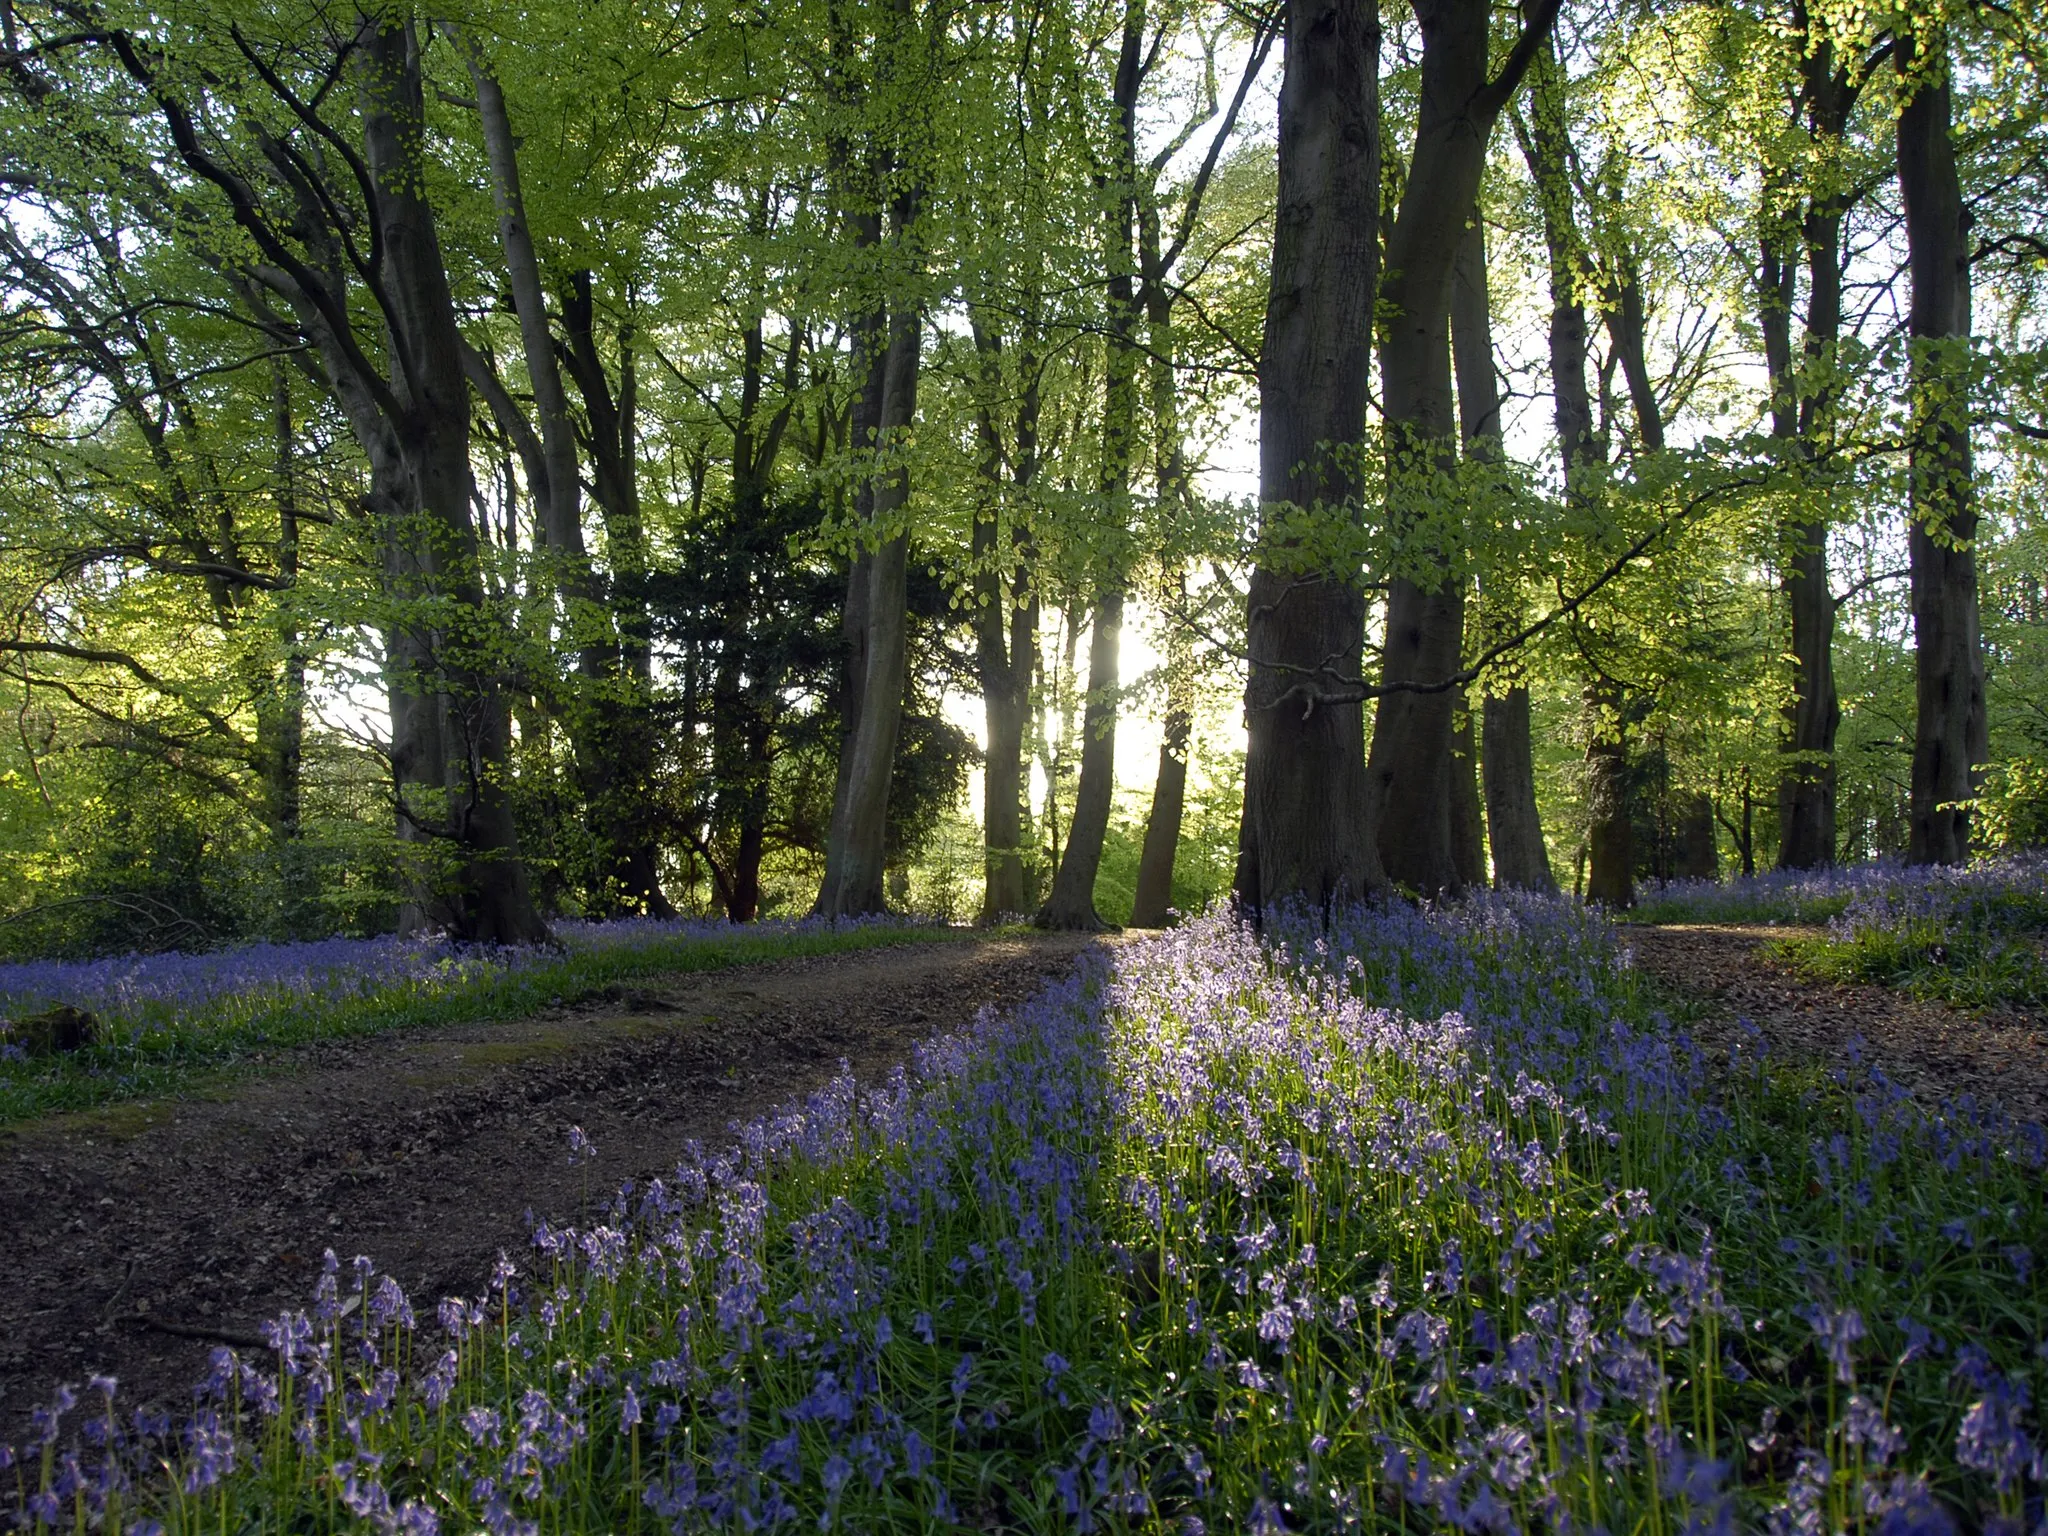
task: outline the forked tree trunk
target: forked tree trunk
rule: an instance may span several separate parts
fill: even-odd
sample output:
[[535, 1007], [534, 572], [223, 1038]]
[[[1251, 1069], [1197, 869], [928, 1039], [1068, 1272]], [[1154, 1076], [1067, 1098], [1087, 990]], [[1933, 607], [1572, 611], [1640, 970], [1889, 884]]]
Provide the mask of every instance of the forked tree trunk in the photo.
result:
[[[1377, 6], [1368, 0], [1294, 0], [1287, 8], [1279, 113], [1277, 218], [1260, 368], [1260, 495], [1270, 520], [1293, 506], [1348, 520], [1358, 517], [1377, 275], [1380, 162]], [[1364, 599], [1354, 571], [1318, 569], [1275, 549], [1254, 569], [1248, 603], [1247, 761], [1236, 887], [1239, 905], [1257, 918], [1279, 904], [1302, 900], [1326, 913], [1336, 901], [1375, 894], [1386, 887], [1369, 822], [1361, 704], [1324, 701], [1326, 692], [1356, 700], [1364, 637]]]
[[373, 498], [388, 509], [385, 569], [398, 616], [388, 633], [394, 775], [401, 805], [401, 835], [423, 853], [413, 906], [419, 920], [473, 941], [503, 944], [539, 943], [548, 936], [531, 895], [507, 797], [509, 726], [505, 701], [475, 636], [454, 632], [435, 623], [444, 604], [460, 615], [481, 614], [484, 605], [475, 529], [471, 519], [470, 404], [453, 304], [431, 207], [425, 202], [424, 103], [417, 41], [409, 21], [365, 18], [360, 31], [365, 162], [371, 180], [393, 331], [411, 361], [390, 380], [399, 415], [373, 436]]
[[1978, 524], [1968, 409], [1971, 298], [1967, 222], [1951, 137], [1951, 90], [1945, 35], [1929, 36], [1900, 35], [1895, 56], [1906, 96], [1897, 127], [1899, 177], [1908, 241], [1911, 293], [1909, 320], [1913, 422], [1909, 556], [1916, 663], [1916, 727], [1910, 791], [1909, 861], [1917, 864], [1960, 863], [1970, 848], [1969, 806], [1988, 747], [1974, 543]]
[[[1387, 246], [1387, 270], [1380, 294], [1383, 323], [1382, 398], [1388, 433], [1391, 520], [1407, 519], [1413, 489], [1456, 464], [1458, 435], [1450, 362], [1451, 276], [1476, 200], [1493, 125], [1555, 20], [1555, 3], [1536, 5], [1498, 77], [1487, 78], [1491, 10], [1484, 0], [1415, 0], [1423, 37], [1418, 124], [1410, 172]], [[1450, 525], [1438, 531], [1438, 548], [1388, 586], [1382, 694], [1375, 722], [1368, 774], [1376, 804], [1380, 855], [1390, 880], [1424, 894], [1453, 889], [1460, 883], [1452, 851], [1451, 741], [1455, 696], [1441, 686], [1462, 664], [1464, 532]]]
[[604, 528], [610, 578], [605, 596], [617, 658], [602, 699], [584, 728], [592, 752], [606, 761], [607, 788], [588, 816], [610, 858], [609, 875], [621, 908], [654, 917], [672, 917], [675, 910], [661, 888], [661, 830], [652, 787], [661, 750], [652, 692], [652, 626], [647, 590], [649, 562], [638, 488], [637, 377], [633, 329], [627, 320], [617, 326], [618, 384], [614, 394], [597, 347], [591, 272], [579, 269], [566, 286], [562, 304], [564, 343], [560, 353], [583, 401], [594, 497]]
[[[528, 484], [545, 537], [544, 561], [562, 605], [568, 640], [577, 655], [577, 680], [559, 702], [559, 716], [571, 740], [585, 823], [597, 850], [590, 895], [597, 910], [610, 914], [672, 912], [658, 885], [658, 856], [643, 820], [626, 809], [646, 797], [653, 754], [629, 749], [626, 738], [645, 705], [636, 710], [630, 676], [623, 676], [604, 585], [589, 557], [583, 533], [579, 455], [558, 352], [550, 328], [539, 264], [524, 205], [517, 140], [501, 85], [472, 43], [462, 41], [475, 90], [504, 256], [538, 428], [539, 452], [528, 454]], [[501, 418], [518, 415], [508, 393], [492, 388]], [[523, 437], [523, 421], [506, 420], [508, 430]], [[488, 366], [472, 356], [472, 372]]]
[[[908, 647], [907, 572], [910, 539], [907, 529], [886, 536], [870, 557], [865, 634], [866, 652], [857, 725], [853, 732], [844, 804], [835, 808], [834, 826], [817, 911], [830, 917], [870, 915], [886, 911], [887, 813], [902, 714]], [[880, 422], [882, 453], [898, 453], [915, 412], [922, 320], [917, 303], [899, 299], [891, 316]], [[897, 521], [909, 498], [908, 467], [899, 462], [887, 465], [877, 477], [873, 493], [873, 522], [885, 526]], [[896, 221], [898, 238], [906, 235], [910, 212], [901, 208]]]

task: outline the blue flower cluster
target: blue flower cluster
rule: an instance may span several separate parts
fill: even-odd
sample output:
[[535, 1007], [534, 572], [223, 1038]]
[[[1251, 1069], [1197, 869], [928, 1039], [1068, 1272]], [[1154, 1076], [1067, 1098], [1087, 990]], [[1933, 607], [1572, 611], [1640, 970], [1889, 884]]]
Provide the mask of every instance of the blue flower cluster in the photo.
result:
[[18, 1464], [22, 1525], [196, 1530], [358, 1525], [383, 1531], [718, 1530], [1344, 1531], [1412, 1524], [1470, 1531], [2033, 1530], [2048, 1475], [2037, 1414], [2048, 1303], [2025, 1283], [2032, 1250], [2048, 1237], [2041, 1141], [2000, 1123], [1924, 1114], [1871, 1068], [1781, 1072], [1752, 1048], [1714, 1060], [1659, 1015], [1601, 918], [1567, 903], [1516, 897], [1284, 922], [1259, 936], [1220, 913], [1091, 960], [1027, 1007], [929, 1043], [891, 1080], [862, 1092], [849, 1079], [681, 1158], [670, 1177], [621, 1189], [591, 1226], [534, 1228], [530, 1256], [421, 1320], [388, 1277], [330, 1262], [310, 1309], [278, 1320], [262, 1364], [223, 1353], [189, 1423], [120, 1419], [105, 1383], [75, 1435], [54, 1411]]
[[[407, 992], [451, 993], [496, 977], [554, 964], [566, 955], [599, 957], [680, 942], [714, 942], [742, 932], [721, 920], [642, 919], [559, 921], [553, 931], [560, 949], [462, 946], [434, 934], [247, 944], [211, 952], [136, 954], [85, 961], [40, 960], [0, 964], [0, 1020], [23, 1017], [63, 1004], [92, 1012], [117, 1038], [133, 1038], [208, 1010], [225, 1007], [241, 1016], [294, 1003], [340, 1004]], [[749, 925], [748, 937], [802, 935], [836, 925], [809, 920]], [[868, 919], [862, 926], [898, 926], [896, 919]]]

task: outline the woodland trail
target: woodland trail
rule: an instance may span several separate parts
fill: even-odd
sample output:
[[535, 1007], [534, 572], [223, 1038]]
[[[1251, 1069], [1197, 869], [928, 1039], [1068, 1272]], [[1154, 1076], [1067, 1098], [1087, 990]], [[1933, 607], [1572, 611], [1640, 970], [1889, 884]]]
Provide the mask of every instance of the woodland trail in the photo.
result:
[[1732, 1043], [1736, 1018], [1749, 1018], [1772, 1049], [1832, 1066], [1847, 1060], [1852, 1041], [1861, 1038], [1863, 1057], [1908, 1090], [1928, 1110], [1970, 1094], [1981, 1105], [1997, 1106], [2018, 1120], [2048, 1123], [2048, 1019], [2015, 1010], [1970, 1012], [1875, 985], [1835, 984], [1808, 979], [1764, 951], [1768, 941], [1819, 930], [1780, 926], [1622, 925], [1618, 939], [1638, 967], [1687, 1001], [1703, 1005], [1707, 1014], [1694, 1028], [1717, 1047]]
[[[1069, 971], [1082, 950], [1116, 941], [1073, 934], [968, 939], [666, 977], [524, 1018], [305, 1048], [278, 1072], [236, 1080], [217, 1095], [132, 1104], [0, 1129], [0, 1233], [6, 1233], [6, 1283], [0, 1286], [0, 1442], [20, 1440], [31, 1407], [96, 1370], [118, 1378], [123, 1402], [189, 1406], [188, 1390], [219, 1343], [254, 1341], [262, 1319], [308, 1304], [325, 1249], [368, 1256], [403, 1285], [424, 1320], [444, 1293], [478, 1294], [500, 1249], [525, 1263], [525, 1215], [571, 1223], [625, 1180], [668, 1173], [686, 1140], [717, 1141], [731, 1125], [822, 1085], [847, 1061], [862, 1082], [874, 1082], [924, 1038], [967, 1025], [983, 1005], [1014, 1006]], [[598, 1150], [582, 1167], [568, 1165], [568, 1132], [581, 1125]]]

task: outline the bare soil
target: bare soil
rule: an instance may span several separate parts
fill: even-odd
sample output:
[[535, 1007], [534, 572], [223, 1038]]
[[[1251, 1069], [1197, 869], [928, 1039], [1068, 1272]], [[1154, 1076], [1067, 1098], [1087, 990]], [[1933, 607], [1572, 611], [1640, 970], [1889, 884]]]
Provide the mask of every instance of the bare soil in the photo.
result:
[[1853, 1040], [1861, 1039], [1863, 1059], [1877, 1065], [1930, 1110], [1969, 1094], [1979, 1105], [1996, 1106], [2020, 1121], [2048, 1122], [2048, 1019], [2016, 1010], [1964, 1011], [1937, 1001], [1920, 1001], [1883, 986], [1816, 983], [1764, 951], [1770, 940], [1821, 931], [1787, 926], [1673, 925], [1623, 927], [1620, 940], [1640, 968], [1685, 999], [1705, 1005], [1702, 1032], [1717, 1043], [1733, 1041], [1735, 1019], [1751, 1019], [1773, 1050], [1834, 1067], [1847, 1058]]
[[[216, 1345], [254, 1341], [262, 1319], [307, 1303], [325, 1250], [367, 1255], [424, 1309], [447, 1293], [479, 1293], [500, 1250], [522, 1258], [528, 1216], [571, 1223], [623, 1181], [669, 1172], [686, 1140], [716, 1140], [732, 1125], [823, 1084], [845, 1060], [866, 1081], [904, 1060], [917, 1040], [967, 1025], [983, 1005], [1011, 1006], [1033, 995], [1102, 937], [1048, 935], [960, 940], [664, 978], [537, 1016], [305, 1048], [200, 1096], [125, 1105], [0, 1130], [0, 1441], [15, 1440], [56, 1383], [103, 1371], [120, 1379], [123, 1401], [178, 1407]], [[570, 1167], [567, 1138], [580, 1125], [598, 1148], [592, 1162]]]

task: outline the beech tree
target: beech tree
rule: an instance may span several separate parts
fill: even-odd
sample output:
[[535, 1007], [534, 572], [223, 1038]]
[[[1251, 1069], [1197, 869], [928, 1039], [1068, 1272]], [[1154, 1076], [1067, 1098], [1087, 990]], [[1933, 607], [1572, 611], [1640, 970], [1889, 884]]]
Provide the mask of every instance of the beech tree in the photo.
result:
[[1279, 182], [1270, 289], [1259, 365], [1261, 546], [1247, 607], [1246, 776], [1235, 894], [1254, 916], [1279, 903], [1300, 899], [1322, 909], [1384, 889], [1366, 789], [1362, 705], [1355, 697], [1331, 702], [1324, 695], [1346, 688], [1363, 668], [1365, 601], [1356, 572], [1319, 566], [1304, 540], [1287, 536], [1296, 510], [1352, 522], [1361, 516], [1373, 305], [1379, 276], [1379, 23], [1376, 8], [1353, 0], [1292, 0], [1286, 12], [1279, 117]]

